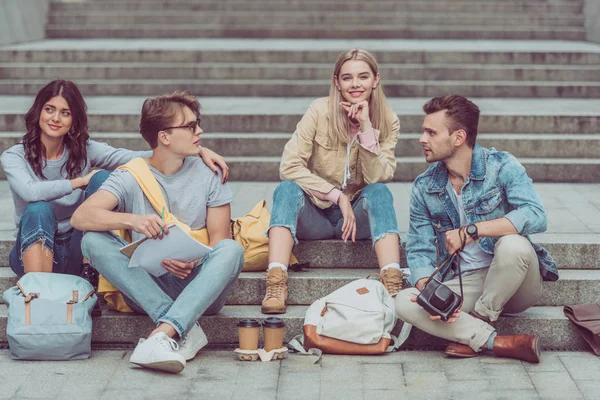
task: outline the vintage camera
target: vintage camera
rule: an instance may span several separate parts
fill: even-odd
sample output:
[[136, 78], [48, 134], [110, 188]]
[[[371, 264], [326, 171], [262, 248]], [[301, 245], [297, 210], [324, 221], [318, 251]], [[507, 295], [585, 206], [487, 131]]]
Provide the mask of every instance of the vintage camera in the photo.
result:
[[435, 279], [430, 279], [422, 290], [417, 298], [417, 303], [430, 314], [436, 316], [440, 316], [442, 321], [447, 321], [461, 306], [463, 301], [462, 297], [454, 292], [449, 288], [439, 281]]

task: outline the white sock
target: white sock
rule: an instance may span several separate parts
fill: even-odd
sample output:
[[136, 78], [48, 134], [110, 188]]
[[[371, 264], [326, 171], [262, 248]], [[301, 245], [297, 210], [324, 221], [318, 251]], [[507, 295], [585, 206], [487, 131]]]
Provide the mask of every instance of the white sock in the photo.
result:
[[386, 265], [381, 268], [381, 271], [383, 271], [389, 268], [393, 268], [398, 270], [401, 271], [401, 269], [399, 263], [391, 263]]
[[283, 271], [287, 271], [288, 269], [289, 268], [285, 265], [281, 263], [277, 262], [272, 262], [268, 264], [268, 270], [269, 270], [276, 267], [281, 267]]

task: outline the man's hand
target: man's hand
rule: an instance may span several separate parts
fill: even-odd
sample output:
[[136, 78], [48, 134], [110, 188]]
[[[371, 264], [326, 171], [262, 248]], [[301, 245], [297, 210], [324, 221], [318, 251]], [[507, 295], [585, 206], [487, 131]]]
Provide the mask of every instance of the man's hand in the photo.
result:
[[217, 175], [219, 167], [223, 172], [222, 179], [222, 184], [226, 183], [228, 179], [229, 169], [228, 165], [226, 163], [224, 158], [213, 151], [202, 146], [202, 150], [200, 154], [205, 164]]
[[[444, 322], [448, 323], [454, 323], [460, 316], [461, 311], [460, 309], [453, 313], [452, 316], [446, 321]], [[439, 321], [441, 320], [441, 316], [434, 316], [428, 313], [430, 320], [435, 321]], [[417, 303], [417, 298], [416, 296], [411, 298], [411, 302]], [[418, 281], [421, 282], [422, 280]]]
[[445, 232], [445, 246], [449, 253], [453, 254], [457, 251], [463, 248], [461, 235], [465, 238], [465, 246], [473, 241], [471, 237], [464, 232], [462, 235], [460, 232], [462, 228], [459, 229], [456, 229]]
[[423, 278], [418, 281], [417, 282], [415, 286], [419, 291], [422, 291], [424, 287], [425, 283], [426, 282], [428, 278]]
[[194, 260], [189, 262], [180, 261], [176, 260], [165, 259], [161, 262], [161, 266], [167, 270], [171, 274], [182, 280], [188, 277], [193, 270], [197, 263], [198, 263], [199, 259]]
[[355, 242], [356, 232], [356, 219], [352, 209], [352, 206], [349, 199], [346, 195], [342, 193], [339, 197], [338, 204], [342, 213], [344, 220], [342, 228], [342, 240], [347, 241], [350, 237], [354, 243]]
[[[157, 239], [155, 238], [163, 239], [163, 234], [168, 234], [168, 228], [166, 223], [159, 216], [155, 214], [147, 215], [140, 215], [130, 214], [131, 221], [130, 222], [131, 229], [138, 233], [145, 235], [148, 238]], [[161, 227], [163, 231], [161, 233]]]

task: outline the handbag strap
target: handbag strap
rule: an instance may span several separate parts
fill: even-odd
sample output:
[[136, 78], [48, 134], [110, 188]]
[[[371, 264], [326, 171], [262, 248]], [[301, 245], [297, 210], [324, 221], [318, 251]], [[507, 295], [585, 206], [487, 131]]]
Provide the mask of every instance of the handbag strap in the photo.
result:
[[[461, 240], [461, 247], [458, 249], [439, 265], [435, 271], [431, 275], [425, 283], [424, 286], [426, 286], [442, 268], [457, 256], [464, 248], [466, 244], [466, 228], [462, 226], [459, 230], [459, 236]], [[460, 286], [461, 296], [464, 300], [462, 277], [462, 274], [460, 266], [460, 260], [458, 263], [459, 284]]]

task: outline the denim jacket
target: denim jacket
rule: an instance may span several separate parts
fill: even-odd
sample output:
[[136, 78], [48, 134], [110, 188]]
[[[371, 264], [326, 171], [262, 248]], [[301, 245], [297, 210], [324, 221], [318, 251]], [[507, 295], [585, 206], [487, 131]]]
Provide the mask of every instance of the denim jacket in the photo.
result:
[[[541, 201], [523, 167], [512, 154], [497, 151], [493, 148], [486, 149], [476, 144], [473, 150], [471, 169], [462, 189], [462, 198], [467, 218], [469, 224], [504, 217], [510, 220], [520, 234], [529, 239], [528, 235], [545, 231], [547, 224], [547, 217]], [[432, 165], [423, 173], [417, 177], [413, 183], [410, 206], [410, 222], [407, 245], [407, 262], [411, 272], [410, 282], [415, 285], [418, 280], [430, 276], [441, 262], [450, 255], [445, 247], [445, 232], [460, 227], [459, 215], [446, 189], [448, 178], [448, 172], [444, 163], [439, 162]], [[540, 271], [544, 280], [554, 281], [558, 279], [557, 265], [546, 249], [532, 242], [539, 260]], [[479, 239], [478, 243], [482, 250], [493, 256], [497, 238], [485, 237]], [[453, 277], [448, 264], [440, 273], [438, 279], [447, 280]]]

